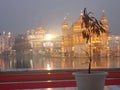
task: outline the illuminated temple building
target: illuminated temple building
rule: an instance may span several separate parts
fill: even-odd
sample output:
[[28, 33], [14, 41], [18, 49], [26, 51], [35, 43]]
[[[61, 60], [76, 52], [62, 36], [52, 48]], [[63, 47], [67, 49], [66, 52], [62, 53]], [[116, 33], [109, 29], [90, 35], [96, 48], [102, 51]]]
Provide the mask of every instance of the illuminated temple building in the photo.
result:
[[[81, 28], [82, 18], [82, 13], [83, 15], [82, 11], [81, 14], [79, 18], [69, 26], [68, 21], [67, 23], [67, 19], [64, 19], [64, 22], [62, 24], [62, 32], [64, 45], [63, 46], [65, 54], [70, 56], [72, 55], [77, 57], [77, 56], [81, 57], [79, 56], [85, 56], [85, 52], [86, 50], [89, 51], [89, 42], [87, 45], [85, 39], [83, 39], [82, 32], [83, 29]], [[107, 18], [104, 14], [104, 12], [100, 20], [102, 24], [103, 24], [105, 29], [107, 33], [101, 33], [101, 34], [98, 38], [96, 35], [92, 35], [91, 42], [91, 51], [92, 55], [97, 56], [104, 57], [109, 56], [108, 38], [109, 34], [108, 35], [108, 31], [109, 33], [108, 28], [109, 30], [108, 26], [108, 22]]]
[[61, 42], [61, 37], [60, 37], [56, 35], [54, 35], [44, 28], [45, 27], [40, 26], [36, 28], [28, 31], [27, 33], [27, 37], [31, 45], [32, 49], [32, 50], [34, 53], [47, 56], [60, 55], [61, 51], [62, 41]]
[[43, 45], [41, 44], [43, 44], [45, 33], [46, 35], [46, 30], [42, 27], [38, 27], [36, 28], [31, 30], [27, 32], [27, 35], [29, 40], [31, 44], [31, 47], [35, 50], [42, 49]]

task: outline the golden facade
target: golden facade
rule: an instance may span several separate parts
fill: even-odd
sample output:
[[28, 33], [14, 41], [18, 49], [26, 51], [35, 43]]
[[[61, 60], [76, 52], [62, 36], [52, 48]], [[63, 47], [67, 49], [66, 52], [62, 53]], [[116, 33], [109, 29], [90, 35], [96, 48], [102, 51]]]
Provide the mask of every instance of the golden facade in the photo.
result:
[[[66, 18], [64, 21], [62, 25], [62, 30], [63, 38], [64, 46], [63, 44], [64, 50], [64, 52], [67, 53], [72, 54], [74, 56], [81, 56], [85, 55], [84, 49], [85, 50], [89, 50], [89, 44], [86, 44], [86, 40], [84, 39], [82, 35], [82, 30], [85, 28], [81, 28], [82, 18], [82, 12], [80, 16], [70, 27], [68, 24], [66, 20]], [[92, 55], [97, 56], [107, 56], [109, 51], [108, 48], [108, 23], [107, 17], [103, 14], [103, 15], [100, 20], [102, 24], [103, 24], [105, 29], [107, 33], [101, 33], [101, 34], [98, 38], [96, 35], [92, 35], [91, 41], [92, 51], [91, 50], [92, 54]]]

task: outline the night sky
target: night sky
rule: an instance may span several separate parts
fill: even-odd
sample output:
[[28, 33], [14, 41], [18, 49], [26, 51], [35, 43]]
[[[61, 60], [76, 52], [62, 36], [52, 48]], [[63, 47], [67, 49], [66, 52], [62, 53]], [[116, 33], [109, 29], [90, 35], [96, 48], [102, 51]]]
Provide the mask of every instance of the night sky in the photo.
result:
[[0, 0], [0, 32], [4, 31], [6, 32], [19, 33], [23, 33], [27, 31], [35, 28], [39, 26], [43, 26], [46, 29], [56, 33], [56, 32], [59, 33], [61, 29], [61, 25], [64, 20], [64, 18], [67, 14], [69, 24], [70, 24], [76, 20], [77, 20], [80, 15], [81, 9], [82, 11], [85, 7], [89, 11], [91, 11], [95, 13], [99, 20], [102, 15], [103, 15], [102, 10], [105, 10], [105, 14], [107, 17], [109, 21], [109, 30], [111, 34], [120, 34], [120, 9], [120, 0]]

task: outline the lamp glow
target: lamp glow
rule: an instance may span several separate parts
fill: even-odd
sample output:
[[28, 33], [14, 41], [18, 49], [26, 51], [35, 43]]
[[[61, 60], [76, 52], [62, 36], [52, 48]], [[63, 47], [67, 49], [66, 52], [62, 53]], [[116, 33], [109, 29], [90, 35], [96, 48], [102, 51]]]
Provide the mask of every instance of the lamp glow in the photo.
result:
[[46, 34], [45, 36], [45, 40], [51, 40], [53, 37], [53, 35], [51, 34]]

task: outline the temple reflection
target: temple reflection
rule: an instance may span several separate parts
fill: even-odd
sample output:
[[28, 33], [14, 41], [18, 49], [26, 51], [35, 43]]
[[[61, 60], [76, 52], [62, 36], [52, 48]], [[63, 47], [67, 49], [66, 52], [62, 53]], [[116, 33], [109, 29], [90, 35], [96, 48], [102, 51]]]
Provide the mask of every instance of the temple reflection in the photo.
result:
[[[1, 60], [0, 58], [1, 63], [0, 61], [0, 69], [3, 71], [12, 70], [10, 71], [15, 70], [19, 70], [17, 69], [26, 70], [44, 70], [42, 69], [47, 70], [62, 69], [83, 69], [87, 68], [88, 64], [88, 61], [86, 57], [81, 58], [77, 58], [63, 57], [59, 58], [47, 57], [40, 57], [39, 59], [37, 58], [35, 59], [34, 57], [34, 60], [27, 58], [29, 59], [25, 58], [27, 59], [23, 61], [19, 61], [15, 59], [13, 60], [14, 59], [10, 59], [6, 60], [2, 58]], [[112, 58], [97, 58], [99, 59], [93, 58], [92, 67], [93, 68], [120, 68], [120, 57], [116, 57]]]

